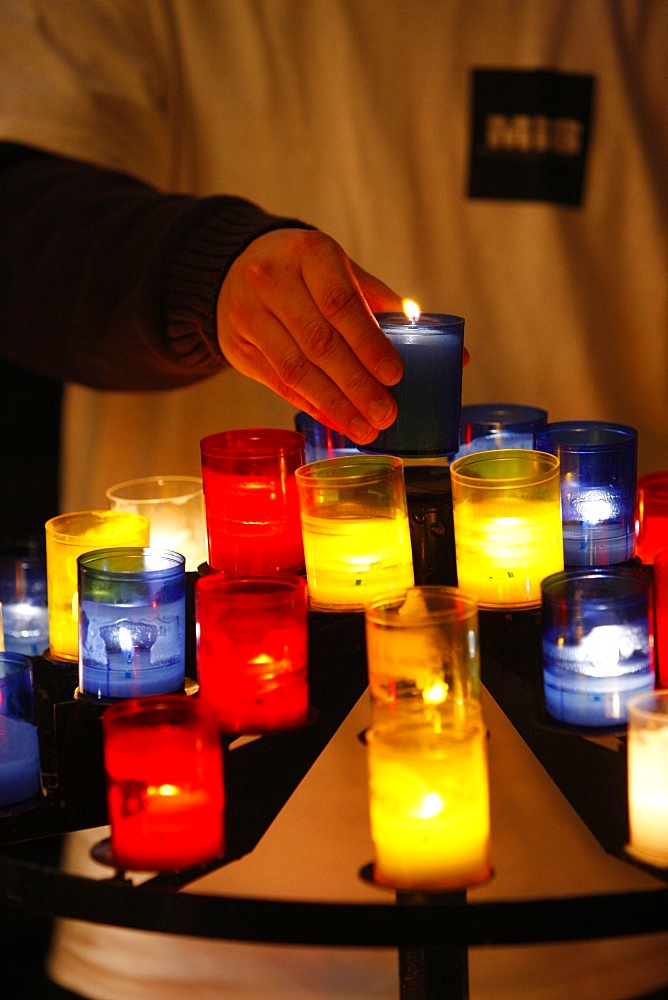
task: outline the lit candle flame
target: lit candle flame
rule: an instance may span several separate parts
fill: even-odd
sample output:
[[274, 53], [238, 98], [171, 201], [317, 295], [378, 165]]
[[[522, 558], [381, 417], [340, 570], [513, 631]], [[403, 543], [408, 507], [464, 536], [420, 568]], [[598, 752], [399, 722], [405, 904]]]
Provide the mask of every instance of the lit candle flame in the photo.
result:
[[412, 325], [416, 325], [420, 317], [420, 307], [412, 300], [408, 299], [404, 299], [402, 304], [404, 313]]

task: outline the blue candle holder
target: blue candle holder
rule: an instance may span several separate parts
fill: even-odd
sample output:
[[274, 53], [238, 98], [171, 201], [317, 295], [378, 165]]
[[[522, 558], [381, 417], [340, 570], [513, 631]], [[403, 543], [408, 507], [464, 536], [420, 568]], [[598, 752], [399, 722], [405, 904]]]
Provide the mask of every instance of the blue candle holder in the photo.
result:
[[304, 435], [305, 441], [305, 462], [308, 463], [347, 454], [358, 454], [357, 444], [341, 433], [330, 428], [301, 410], [295, 415], [294, 420], [295, 429]]
[[640, 571], [626, 567], [569, 570], [550, 575], [542, 582], [543, 642], [543, 675], [546, 709], [552, 717], [565, 723], [588, 727], [618, 726], [627, 722], [627, 702], [632, 695], [654, 689], [654, 676], [649, 631], [650, 587], [647, 577]]
[[186, 634], [185, 556], [169, 550], [127, 547], [96, 550], [78, 557], [79, 591], [79, 694], [93, 699], [104, 700], [172, 693], [181, 689], [185, 680]]
[[637, 468], [637, 430], [626, 425], [593, 421], [548, 423], [534, 434], [535, 449], [559, 456], [560, 462], [560, 477], [565, 566], [605, 566], [623, 563], [632, 558], [634, 550], [634, 523]]
[[0, 541], [0, 603], [2, 607], [2, 624], [5, 651], [18, 653], [28, 656], [40, 655], [49, 645], [46, 560], [44, 540], [31, 536], [4, 538]]
[[383, 331], [399, 352], [404, 366], [404, 375], [397, 385], [389, 387], [398, 405], [398, 416], [390, 427], [380, 432], [375, 441], [359, 450], [384, 453], [407, 458], [418, 458], [454, 455], [459, 448], [464, 328], [464, 318], [442, 314], [421, 314], [417, 320], [411, 321], [402, 313], [383, 313], [376, 317]]
[[31, 658], [21, 654], [10, 652], [0, 652], [0, 808], [17, 809], [31, 804], [41, 790], [39, 744], [37, 727], [35, 723]]
[[548, 412], [541, 408], [519, 404], [494, 403], [466, 404], [461, 410], [460, 445], [458, 456], [477, 451], [511, 448], [532, 449], [534, 445], [534, 433], [547, 423]]

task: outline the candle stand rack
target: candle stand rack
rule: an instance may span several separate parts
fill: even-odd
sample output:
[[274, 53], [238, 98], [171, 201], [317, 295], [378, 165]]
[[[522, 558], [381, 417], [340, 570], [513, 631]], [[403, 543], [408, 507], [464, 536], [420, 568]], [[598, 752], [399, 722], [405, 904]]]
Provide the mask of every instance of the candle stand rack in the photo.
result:
[[[158, 874], [135, 886], [121, 870], [99, 880], [70, 875], [43, 859], [39, 844], [70, 831], [100, 826], [107, 823], [99, 704], [75, 697], [78, 667], [42, 656], [33, 659], [44, 795], [22, 811], [0, 814], [0, 887], [6, 903], [38, 916], [68, 917], [132, 928], [231, 940], [337, 946], [394, 947], [399, 955], [399, 996], [404, 1000], [463, 1000], [468, 997], [467, 953], [474, 946], [529, 944], [656, 933], [668, 930], [668, 871], [647, 868], [624, 854], [627, 840], [625, 732], [619, 730], [583, 732], [548, 720], [542, 699], [540, 611], [480, 613], [483, 684], [607, 853], [649, 871], [656, 878], [656, 889], [537, 899], [474, 901], [465, 891], [439, 894], [398, 892], [379, 903], [311, 902], [176, 892], [209, 871], [251, 852], [367, 687], [363, 614], [309, 613], [309, 680], [312, 717], [302, 728], [264, 735], [250, 742], [223, 740], [226, 789], [225, 856], [194, 868]], [[187, 669], [195, 691], [192, 654]]]

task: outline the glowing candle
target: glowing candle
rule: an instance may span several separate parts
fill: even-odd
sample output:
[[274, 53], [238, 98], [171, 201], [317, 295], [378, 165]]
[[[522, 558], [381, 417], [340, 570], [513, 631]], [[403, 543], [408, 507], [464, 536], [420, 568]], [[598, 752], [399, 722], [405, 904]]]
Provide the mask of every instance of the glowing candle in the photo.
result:
[[95, 549], [125, 546], [148, 546], [150, 537], [150, 523], [147, 518], [137, 514], [113, 510], [91, 510], [60, 515], [47, 521], [45, 526], [46, 536], [47, 573], [50, 651], [53, 657], [72, 661], [78, 659], [79, 647], [78, 620], [78, 575], [77, 560], [80, 555]]
[[397, 722], [422, 722], [434, 731], [442, 731], [449, 727], [460, 727], [466, 719], [481, 722], [478, 610], [476, 601], [455, 587], [431, 586], [411, 588], [402, 594], [385, 595], [371, 602], [365, 612], [366, 647], [371, 701], [372, 724], [376, 727]]
[[308, 652], [306, 583], [302, 577], [290, 574], [275, 574], [271, 577], [225, 578], [221, 573], [199, 577], [196, 583], [196, 608], [198, 643], [197, 664], [201, 698], [209, 703], [216, 715], [219, 727], [226, 732], [264, 732], [303, 724], [308, 714], [308, 691], [307, 674]]
[[375, 861], [375, 880], [398, 888], [433, 890], [461, 888], [485, 880], [490, 874], [490, 823], [486, 733], [481, 725], [472, 724], [455, 731], [439, 733], [416, 730], [374, 728], [367, 732], [370, 819]]
[[414, 583], [411, 543], [402, 463], [400, 459], [384, 456], [373, 457], [361, 455], [324, 460], [304, 466], [297, 473], [306, 569], [311, 607], [322, 610], [361, 610], [375, 597], [387, 591], [405, 589]]
[[0, 600], [5, 650], [30, 656], [42, 654], [48, 645], [48, 621], [46, 565], [44, 553], [37, 547], [37, 539], [18, 542], [16, 547], [19, 551], [11, 552], [11, 543], [0, 555]]
[[654, 671], [651, 657], [649, 623], [650, 608], [649, 585], [644, 574], [625, 567], [571, 570], [549, 576], [542, 582], [544, 688], [546, 707], [551, 716], [566, 723], [587, 726], [611, 726], [626, 723], [628, 700], [638, 692], [649, 691], [654, 687]]
[[249, 429], [223, 432], [205, 437], [201, 442], [202, 469], [210, 567], [235, 575], [254, 575], [284, 571], [300, 571], [305, 566], [294, 471], [305, 461], [304, 436], [299, 432], [270, 429]]
[[31, 660], [27, 656], [12, 652], [0, 652], [0, 806], [17, 806], [40, 793], [40, 760], [37, 728], [34, 722], [34, 703]]
[[95, 550], [79, 557], [79, 627], [80, 643], [79, 688], [82, 693], [96, 699], [133, 697], [173, 692], [181, 688], [185, 679], [186, 632], [185, 559], [180, 553], [152, 548], [120, 548]]
[[563, 552], [559, 486], [559, 462], [557, 457], [526, 449], [503, 449], [467, 455], [455, 460], [451, 467], [457, 576], [459, 587], [476, 598], [481, 608], [517, 608], [539, 606], [541, 599], [540, 583], [548, 575], [563, 569]]
[[187, 867], [221, 856], [223, 849], [223, 812], [224, 802], [222, 756], [215, 720], [207, 707], [184, 695], [124, 700], [106, 709], [103, 715], [104, 753], [112, 854], [115, 864], [122, 868], [155, 871]]
[[628, 758], [628, 798], [630, 835], [629, 852], [641, 860], [660, 868], [668, 868], [668, 691], [656, 692], [638, 696], [630, 701], [627, 750]]
[[657, 670], [660, 687], [668, 688], [668, 547], [656, 552], [654, 557], [653, 578], [655, 649], [658, 670]]
[[590, 421], [579, 422], [564, 421], [545, 425], [535, 433], [535, 448], [558, 456], [560, 460], [561, 496], [564, 551], [565, 566], [603, 566], [625, 562], [633, 556], [637, 455], [637, 431], [624, 425]]
[[409, 457], [428, 457], [453, 454], [458, 451], [463, 360], [464, 318], [442, 314], [421, 314], [418, 306], [407, 299], [404, 303], [405, 313], [382, 313], [376, 317], [384, 333], [396, 348], [403, 362], [403, 377], [397, 385], [389, 387], [398, 405], [398, 417], [389, 428], [382, 430], [372, 444], [363, 446], [363, 450]]
[[153, 476], [118, 483], [107, 489], [106, 494], [111, 509], [128, 511], [143, 515], [150, 520], [151, 547], [172, 550], [180, 553], [186, 558], [186, 571], [194, 571], [207, 560], [206, 532], [202, 480], [193, 476]]
[[635, 553], [644, 564], [652, 564], [658, 552], [668, 548], [668, 470], [650, 473], [639, 477], [637, 483], [635, 521]]

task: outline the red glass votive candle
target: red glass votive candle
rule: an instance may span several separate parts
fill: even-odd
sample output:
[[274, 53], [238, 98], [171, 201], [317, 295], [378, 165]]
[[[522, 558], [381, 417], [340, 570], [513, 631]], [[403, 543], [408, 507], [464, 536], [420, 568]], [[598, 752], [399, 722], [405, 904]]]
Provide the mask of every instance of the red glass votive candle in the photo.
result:
[[636, 492], [635, 527], [635, 554], [643, 564], [650, 565], [654, 562], [656, 554], [661, 550], [668, 547], [668, 470], [648, 473], [638, 478]]
[[215, 719], [210, 709], [196, 698], [175, 694], [131, 699], [110, 706], [102, 716], [108, 812], [111, 829], [111, 851], [114, 863], [120, 868], [153, 871], [178, 869], [196, 865], [222, 855], [224, 843], [223, 822], [224, 800], [222, 753]]
[[284, 571], [300, 571], [305, 566], [295, 471], [305, 460], [305, 438], [300, 432], [276, 429], [244, 429], [226, 431], [207, 436], [200, 441], [203, 485], [207, 529], [209, 566], [233, 575], [254, 575]]
[[195, 599], [198, 638], [197, 665], [201, 698], [212, 706], [222, 730], [231, 733], [263, 732], [293, 727], [304, 723], [308, 713], [308, 689], [307, 670], [308, 650], [306, 582], [297, 574], [278, 574], [262, 577], [225, 578], [221, 573], [197, 578]]
[[658, 551], [654, 557], [653, 580], [654, 622], [655, 657], [656, 656], [658, 685], [663, 688], [668, 688], [668, 547]]

